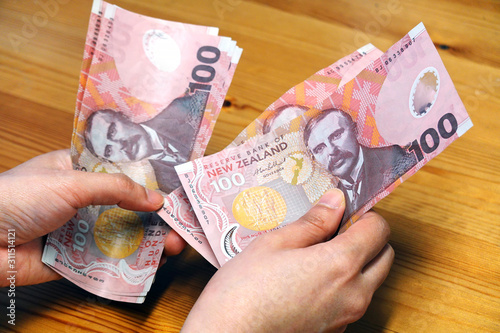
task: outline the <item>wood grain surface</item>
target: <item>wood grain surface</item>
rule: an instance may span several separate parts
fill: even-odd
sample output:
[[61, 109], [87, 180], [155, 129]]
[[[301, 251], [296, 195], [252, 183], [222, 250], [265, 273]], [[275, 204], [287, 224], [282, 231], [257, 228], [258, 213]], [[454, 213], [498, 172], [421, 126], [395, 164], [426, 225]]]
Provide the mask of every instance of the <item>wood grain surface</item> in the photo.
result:
[[[388, 278], [376, 293], [366, 315], [359, 321], [349, 326], [346, 332], [500, 332], [500, 113], [500, 2], [493, 0], [422, 0], [418, 1], [308, 0], [247, 1], [233, 0], [115, 0], [115, 4], [135, 12], [164, 19], [220, 27], [220, 34], [232, 37], [245, 49], [224, 106], [207, 150], [209, 155], [222, 149], [265, 108], [292, 86], [368, 42], [385, 50], [423, 20], [472, 119], [474, 127], [374, 208], [388, 220], [392, 228], [391, 243], [396, 252], [395, 262]], [[37, 155], [57, 149], [69, 147], [80, 67], [91, 4], [91, 0], [6, 0], [0, 2], [0, 172], [7, 170]], [[141, 305], [113, 302], [93, 296], [65, 280], [16, 288], [16, 326], [8, 325], [5, 312], [8, 299], [6, 288], [0, 290], [0, 331], [31, 332], [120, 332], [179, 331], [187, 314], [215, 270], [190, 247], [180, 255], [170, 259], [159, 272], [145, 303]], [[51, 15], [42, 16], [40, 3], [57, 3]], [[27, 30], [27, 22], [36, 22], [36, 30]]]

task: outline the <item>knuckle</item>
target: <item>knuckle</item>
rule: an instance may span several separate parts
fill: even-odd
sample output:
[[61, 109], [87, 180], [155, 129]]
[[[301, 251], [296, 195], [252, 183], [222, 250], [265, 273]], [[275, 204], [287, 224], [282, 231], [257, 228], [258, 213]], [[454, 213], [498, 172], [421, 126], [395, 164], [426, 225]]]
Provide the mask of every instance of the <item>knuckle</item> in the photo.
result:
[[389, 240], [391, 232], [390, 227], [387, 221], [380, 215], [372, 211], [371, 211], [367, 213], [368, 217], [371, 221], [371, 222], [374, 226], [374, 228], [377, 232], [379, 234], [387, 241]]
[[84, 207], [90, 204], [92, 200], [90, 191], [86, 187], [77, 173], [73, 172], [63, 172], [59, 177], [58, 183], [63, 194], [68, 204], [73, 207]]
[[351, 279], [355, 274], [353, 266], [349, 259], [348, 254], [339, 252], [334, 256], [333, 261], [334, 271], [338, 273], [341, 276], [343, 276], [349, 279]]
[[347, 287], [353, 284], [357, 279], [359, 275], [359, 270], [356, 265], [353, 265], [352, 253], [345, 250], [339, 249], [331, 258], [331, 268], [341, 283], [343, 285]]
[[314, 235], [319, 234], [325, 234], [330, 232], [329, 228], [327, 224], [327, 219], [325, 213], [321, 213], [316, 210], [313, 210], [302, 217], [303, 223], [304, 228], [310, 233]]
[[354, 264], [358, 261], [359, 255], [359, 246], [355, 240], [348, 238], [344, 238], [341, 246], [338, 247], [338, 253], [337, 260], [338, 264], [342, 265], [342, 269], [345, 274], [351, 276], [355, 275], [360, 272], [357, 264]]
[[386, 242], [389, 240], [391, 234], [391, 230], [389, 225], [386, 220], [379, 215], [378, 223], [378, 227]]
[[115, 174], [114, 176], [115, 182], [115, 186], [123, 192], [132, 192], [134, 191], [136, 187], [136, 183], [133, 182], [131, 178], [124, 174]]
[[389, 253], [389, 257], [391, 264], [393, 263], [395, 256], [395, 251], [392, 246], [389, 243], [387, 244]]
[[351, 302], [349, 311], [350, 317], [350, 321], [353, 322], [358, 320], [363, 317], [367, 310], [371, 300], [371, 295], [367, 295], [359, 293], [355, 296], [354, 296]]

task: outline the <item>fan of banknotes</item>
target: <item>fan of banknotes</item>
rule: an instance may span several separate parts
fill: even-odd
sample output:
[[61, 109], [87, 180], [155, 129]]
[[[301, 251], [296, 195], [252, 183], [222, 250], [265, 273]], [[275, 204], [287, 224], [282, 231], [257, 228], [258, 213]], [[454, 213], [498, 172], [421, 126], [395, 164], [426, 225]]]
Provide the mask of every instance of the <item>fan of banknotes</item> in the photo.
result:
[[[140, 184], [166, 195], [181, 185], [173, 166], [203, 156], [242, 51], [231, 38], [218, 36], [217, 28], [165, 21], [136, 14], [100, 0], [94, 0], [86, 41], [76, 107], [71, 152], [74, 169], [90, 172], [124, 173]], [[119, 301], [142, 303], [153, 281], [162, 252], [164, 239], [170, 228], [156, 213], [131, 212], [115, 206], [91, 206], [81, 210], [62, 227], [48, 235], [42, 261], [77, 285], [97, 295]]]
[[369, 44], [316, 73], [292, 88], [271, 105], [224, 150], [210, 156], [203, 155], [242, 51], [230, 38], [217, 36], [218, 29], [165, 21], [139, 15], [99, 0], [94, 2], [88, 32], [75, 113], [72, 152], [74, 169], [90, 172], [125, 173], [137, 182], [165, 194], [165, 205], [157, 214], [126, 211], [115, 206], [93, 206], [83, 209], [64, 226], [49, 235], [42, 260], [62, 275], [88, 291], [113, 300], [141, 303], [152, 284], [167, 232], [171, 227], [215, 267], [220, 267], [240, 252], [259, 235], [283, 227], [299, 218], [329, 189], [339, 187], [346, 196], [346, 210], [339, 232], [343, 232], [364, 213], [471, 127], [472, 123], [424, 26], [420, 24], [384, 53]]
[[339, 232], [343, 232], [363, 214], [470, 128], [472, 123], [436, 50], [424, 26], [420, 23], [384, 53], [369, 44], [315, 74], [292, 88], [271, 105], [223, 151], [176, 166], [183, 187], [175, 190], [167, 196], [165, 205], [159, 214], [176, 231], [214, 266], [219, 267], [238, 254], [254, 239], [264, 233], [283, 227], [299, 218], [328, 190], [335, 187], [343, 190], [346, 200], [346, 209]]

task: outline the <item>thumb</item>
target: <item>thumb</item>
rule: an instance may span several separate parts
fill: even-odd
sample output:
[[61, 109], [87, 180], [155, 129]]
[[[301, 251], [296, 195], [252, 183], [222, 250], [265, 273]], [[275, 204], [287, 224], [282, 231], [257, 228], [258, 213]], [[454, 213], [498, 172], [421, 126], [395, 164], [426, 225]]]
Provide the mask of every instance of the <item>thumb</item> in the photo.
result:
[[327, 191], [309, 211], [302, 217], [295, 222], [268, 235], [273, 237], [272, 243], [281, 248], [296, 248], [305, 247], [326, 241], [333, 236], [339, 225], [345, 209], [345, 203], [343, 191], [335, 188]]
[[71, 186], [69, 187], [73, 195], [69, 199], [72, 206], [76, 209], [85, 207], [91, 205], [113, 205], [115, 204], [124, 209], [139, 211], [154, 211], [159, 209], [163, 206], [164, 199], [162, 195], [152, 190], [143, 187], [124, 174], [116, 174], [90, 173], [78, 171], [72, 171], [75, 173], [71, 179]]

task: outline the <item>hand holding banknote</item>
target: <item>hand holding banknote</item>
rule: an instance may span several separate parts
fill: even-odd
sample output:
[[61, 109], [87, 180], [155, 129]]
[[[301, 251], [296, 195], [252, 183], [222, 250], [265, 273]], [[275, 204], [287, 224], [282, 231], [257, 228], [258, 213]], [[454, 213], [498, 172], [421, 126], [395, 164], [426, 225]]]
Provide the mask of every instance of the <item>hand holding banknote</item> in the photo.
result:
[[342, 332], [346, 325], [359, 319], [365, 312], [375, 290], [382, 284], [388, 273], [394, 257], [394, 251], [387, 243], [390, 232], [387, 222], [375, 212], [367, 212], [346, 232], [328, 241], [338, 228], [345, 208], [345, 201], [340, 190], [330, 190], [301, 218], [287, 227], [263, 235], [255, 240], [241, 253], [222, 267], [207, 285], [188, 317], [183, 328], [185, 332], [213, 331], [242, 332], [266, 332], [297, 331], [320, 332], [325, 331]]
[[[151, 190], [156, 190], [165, 195], [180, 185], [173, 166], [203, 155], [242, 51], [231, 38], [219, 36], [217, 28], [162, 20], [134, 13], [101, 0], [94, 0], [92, 8], [83, 59], [75, 113], [71, 150], [72, 167], [77, 170], [100, 173], [123, 173], [139, 184]], [[70, 281], [99, 296], [124, 302], [142, 303], [154, 280], [169, 229], [156, 213], [135, 212], [110, 205], [94, 205], [77, 210], [64, 225], [49, 234], [41, 260]]]
[[[0, 202], [0, 224], [4, 233], [9, 229], [15, 229], [16, 235], [17, 278], [15, 283], [19, 286], [44, 282], [60, 278], [58, 274], [40, 261], [42, 249], [42, 236], [56, 229], [68, 221], [79, 209], [89, 205], [116, 204], [122, 208], [140, 211], [155, 211], [163, 205], [163, 198], [159, 193], [142, 187], [123, 174], [88, 173], [72, 170], [69, 150], [60, 150], [39, 156], [22, 164], [15, 168], [0, 174], [0, 192], [5, 194]], [[166, 249], [165, 253], [171, 255], [178, 254], [184, 247], [185, 243], [174, 231], [167, 236], [165, 243]], [[2, 253], [1, 258], [7, 258], [7, 237], [3, 237], [0, 246]], [[7, 274], [7, 267], [1, 267], [2, 274]], [[1, 278], [2, 286], [8, 282], [5, 278]], [[7, 265], [7, 261], [1, 261], [1, 266]]]
[[[377, 214], [370, 212], [344, 234], [324, 243], [336, 230], [345, 207], [341, 191], [334, 190], [328, 192], [309, 213], [288, 227], [260, 238], [251, 244], [246, 251], [226, 265], [214, 276], [190, 314], [184, 328], [187, 331], [198, 331], [199, 325], [205, 330], [215, 327], [224, 327], [233, 331], [258, 329], [264, 327], [276, 330], [293, 327], [297, 330], [331, 328], [342, 330], [345, 325], [358, 319], [364, 313], [374, 291], [386, 277], [393, 259], [393, 249], [386, 244], [389, 236], [388, 224]], [[148, 211], [156, 209], [162, 205], [164, 199], [158, 193], [146, 189], [130, 180], [127, 176], [115, 174], [88, 173], [72, 170], [68, 151], [56, 151], [35, 158], [0, 175], [0, 189], [7, 199], [0, 202], [0, 223], [5, 234], [11, 228], [16, 229], [17, 285], [23, 285], [39, 283], [59, 278], [58, 274], [40, 262], [42, 243], [41, 236], [65, 223], [79, 208], [89, 204], [117, 204], [123, 208]], [[166, 253], [174, 254], [180, 252], [184, 246], [182, 239], [173, 231], [166, 237]], [[7, 262], [1, 261], [0, 272], [8, 272]], [[8, 244], [0, 244], [1, 252], [7, 252]], [[220, 292], [223, 287], [231, 293]], [[6, 258], [7, 254], [3, 253], [1, 257]]]
[[[434, 46], [423, 24], [419, 24], [387, 51], [368, 65], [343, 86], [334, 90], [329, 88], [329, 96], [313, 107], [309, 107], [299, 116], [269, 132], [260, 134], [251, 127], [242, 132], [242, 138], [253, 137], [237, 146], [229, 147], [215, 154], [176, 166], [182, 185], [220, 267], [240, 253], [256, 238], [270, 231], [284, 227], [301, 216], [330, 188], [339, 188], [346, 196], [346, 208], [339, 233], [343, 232], [373, 206], [470, 128], [472, 123]], [[172, 212], [176, 205], [168, 197], [164, 208]]]

